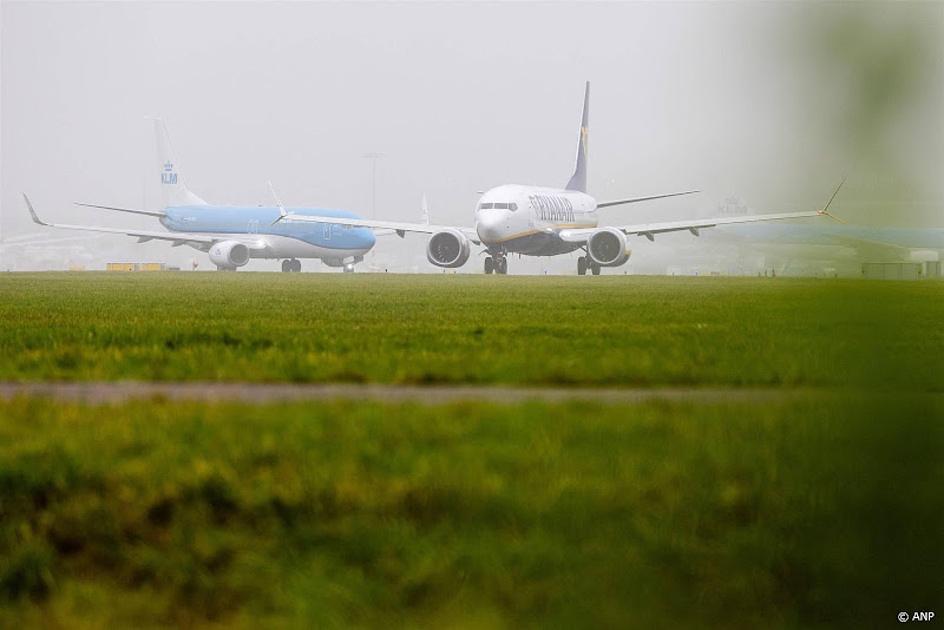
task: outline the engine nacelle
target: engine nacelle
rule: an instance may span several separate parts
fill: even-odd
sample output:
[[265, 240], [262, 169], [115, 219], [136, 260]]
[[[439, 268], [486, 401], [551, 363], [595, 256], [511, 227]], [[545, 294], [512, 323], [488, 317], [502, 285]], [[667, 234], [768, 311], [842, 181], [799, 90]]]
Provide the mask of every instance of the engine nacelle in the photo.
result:
[[231, 240], [214, 243], [209, 250], [209, 257], [211, 261], [219, 267], [224, 269], [233, 270], [248, 263], [250, 256], [249, 248], [245, 244]]
[[436, 266], [448, 268], [455, 268], [464, 265], [470, 257], [471, 248], [469, 239], [459, 230], [447, 229], [436, 233], [430, 238], [427, 247], [427, 259]]
[[629, 259], [631, 252], [627, 245], [626, 235], [618, 229], [608, 227], [599, 229], [592, 233], [587, 242], [587, 252], [593, 262], [603, 267], [614, 267], [622, 265]]

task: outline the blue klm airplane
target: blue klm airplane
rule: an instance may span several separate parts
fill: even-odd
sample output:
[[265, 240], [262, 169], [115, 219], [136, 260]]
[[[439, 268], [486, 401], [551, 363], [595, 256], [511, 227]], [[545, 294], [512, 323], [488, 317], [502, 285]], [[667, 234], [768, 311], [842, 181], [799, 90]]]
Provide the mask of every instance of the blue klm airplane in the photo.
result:
[[358, 220], [358, 215], [347, 211], [316, 208], [284, 208], [276, 198], [276, 207], [226, 206], [210, 205], [190, 191], [185, 185], [175, 164], [166, 127], [160, 119], [154, 121], [158, 153], [161, 166], [160, 181], [165, 206], [163, 210], [145, 210], [81, 203], [76, 205], [156, 217], [166, 230], [143, 230], [51, 223], [41, 220], [25, 193], [24, 198], [34, 222], [44, 226], [120, 234], [137, 237], [139, 242], [154, 240], [170, 241], [175, 246], [186, 245], [208, 253], [211, 261], [221, 270], [235, 270], [247, 264], [251, 258], [282, 259], [282, 270], [286, 272], [301, 271], [300, 258], [318, 258], [331, 267], [342, 267], [345, 272], [354, 272], [354, 267], [375, 244], [375, 232], [369, 228], [348, 226], [330, 222], [295, 223], [277, 221], [288, 212], [295, 215]]

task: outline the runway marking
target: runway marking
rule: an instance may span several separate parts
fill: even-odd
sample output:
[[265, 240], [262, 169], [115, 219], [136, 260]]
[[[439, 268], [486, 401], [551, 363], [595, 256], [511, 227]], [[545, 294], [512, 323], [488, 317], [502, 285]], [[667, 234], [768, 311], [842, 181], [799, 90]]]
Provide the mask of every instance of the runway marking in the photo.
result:
[[212, 402], [266, 403], [319, 400], [366, 400], [378, 402], [437, 404], [456, 402], [516, 403], [530, 401], [552, 402], [585, 401], [609, 404], [637, 403], [657, 400], [676, 402], [711, 403], [745, 402], [754, 403], [846, 394], [853, 394], [853, 390], [802, 388], [684, 387], [619, 388], [519, 387], [492, 385], [445, 385], [323, 384], [212, 382], [151, 382], [120, 381], [116, 382], [30, 382], [22, 383], [0, 382], [0, 399], [8, 400], [18, 397], [34, 397], [95, 404], [118, 403], [130, 400], [161, 399]]

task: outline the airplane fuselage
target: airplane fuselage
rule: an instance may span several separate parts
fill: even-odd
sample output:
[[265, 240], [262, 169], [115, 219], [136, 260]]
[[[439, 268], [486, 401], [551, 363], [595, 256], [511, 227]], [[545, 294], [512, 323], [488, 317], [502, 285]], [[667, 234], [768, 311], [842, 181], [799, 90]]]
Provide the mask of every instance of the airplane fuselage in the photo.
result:
[[562, 229], [598, 227], [597, 205], [593, 197], [580, 191], [520, 185], [503, 185], [486, 191], [480, 198], [475, 210], [475, 229], [482, 243], [490, 250], [536, 256], [551, 256], [570, 252], [582, 247], [579, 243], [566, 242], [559, 238], [558, 233]]
[[[245, 241], [247, 237], [255, 238], [265, 246], [250, 250], [250, 257], [267, 259], [308, 258], [320, 258], [330, 265], [339, 265], [350, 259], [359, 259], [375, 245], [373, 230], [327, 223], [305, 223], [275, 222], [281, 214], [278, 207], [251, 207], [204, 205], [167, 207], [160, 221], [169, 231], [220, 235], [221, 239], [230, 237]], [[357, 218], [356, 214], [340, 210], [309, 208], [291, 208], [290, 212], [302, 215], [342, 218]]]

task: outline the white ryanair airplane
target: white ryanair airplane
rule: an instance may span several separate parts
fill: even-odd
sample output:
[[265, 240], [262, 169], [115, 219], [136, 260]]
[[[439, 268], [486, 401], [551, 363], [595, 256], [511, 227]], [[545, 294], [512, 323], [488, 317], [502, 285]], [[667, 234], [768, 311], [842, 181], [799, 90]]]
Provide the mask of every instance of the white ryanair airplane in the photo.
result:
[[701, 229], [727, 224], [772, 221], [827, 215], [828, 205], [819, 211], [684, 220], [620, 226], [600, 226], [597, 211], [602, 208], [690, 194], [698, 190], [601, 202], [587, 193], [589, 81], [586, 86], [575, 171], [565, 188], [560, 189], [520, 185], [504, 185], [490, 189], [482, 195], [474, 212], [474, 227], [467, 227], [305, 215], [282, 212], [279, 221], [331, 223], [352, 227], [392, 230], [401, 236], [408, 232], [431, 234], [427, 247], [427, 258], [434, 265], [446, 268], [459, 268], [469, 260], [472, 243], [484, 246], [487, 252], [484, 262], [484, 273], [507, 274], [507, 255], [511, 253], [533, 256], [552, 256], [581, 250], [585, 253], [577, 260], [577, 273], [599, 275], [601, 267], [615, 267], [624, 264], [630, 256], [629, 236], [643, 236], [652, 241], [657, 234], [687, 230], [697, 237]]

